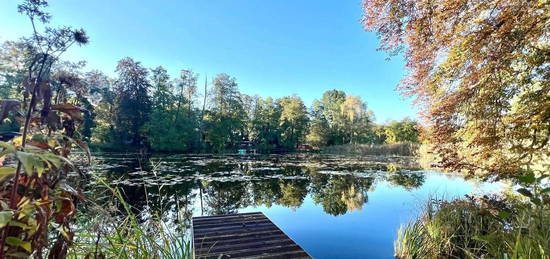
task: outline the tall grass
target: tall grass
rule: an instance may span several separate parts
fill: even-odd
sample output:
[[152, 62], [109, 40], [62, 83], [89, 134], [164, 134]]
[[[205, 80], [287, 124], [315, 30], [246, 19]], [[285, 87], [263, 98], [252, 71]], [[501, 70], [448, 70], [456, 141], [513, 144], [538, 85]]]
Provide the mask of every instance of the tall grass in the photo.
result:
[[398, 237], [395, 243], [395, 254], [397, 258], [405, 259], [416, 258], [550, 258], [550, 210], [547, 205], [534, 207], [527, 203], [517, 200], [505, 200], [495, 197], [489, 197], [475, 198], [469, 197], [465, 199], [458, 199], [450, 202], [438, 200], [432, 200], [427, 203], [422, 215], [415, 221], [401, 227], [398, 232]]
[[[102, 178], [97, 178], [100, 185], [105, 191], [103, 198], [111, 201], [98, 204], [88, 201], [86, 214], [77, 219], [74, 243], [69, 249], [67, 258], [119, 258], [146, 259], [153, 258], [184, 259], [193, 257], [188, 234], [184, 231], [177, 230], [178, 227], [168, 225], [158, 216], [153, 216], [146, 220], [134, 213], [131, 207], [125, 200], [119, 189], [111, 187]], [[122, 212], [118, 209], [122, 207]]]
[[397, 143], [395, 144], [352, 144], [329, 146], [322, 149], [321, 153], [329, 154], [344, 155], [361, 155], [384, 156], [415, 156], [417, 150], [420, 144], [412, 143]]

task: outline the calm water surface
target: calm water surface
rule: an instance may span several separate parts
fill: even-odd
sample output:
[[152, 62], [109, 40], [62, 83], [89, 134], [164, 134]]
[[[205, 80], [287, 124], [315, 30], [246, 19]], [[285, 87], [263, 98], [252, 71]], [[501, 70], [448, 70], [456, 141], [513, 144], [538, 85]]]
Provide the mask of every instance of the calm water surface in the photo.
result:
[[107, 177], [110, 182], [123, 190], [130, 204], [144, 217], [154, 214], [172, 222], [188, 225], [192, 216], [261, 211], [315, 258], [393, 258], [393, 245], [397, 229], [417, 215], [424, 201], [433, 196], [449, 198], [461, 197], [465, 194], [495, 192], [502, 187], [497, 184], [488, 184], [465, 180], [460, 177], [436, 172], [413, 170], [415, 164], [408, 158], [353, 157], [314, 155], [279, 155], [250, 157], [246, 156], [213, 156], [169, 155], [145, 157], [135, 154], [102, 153], [95, 155], [94, 171]]

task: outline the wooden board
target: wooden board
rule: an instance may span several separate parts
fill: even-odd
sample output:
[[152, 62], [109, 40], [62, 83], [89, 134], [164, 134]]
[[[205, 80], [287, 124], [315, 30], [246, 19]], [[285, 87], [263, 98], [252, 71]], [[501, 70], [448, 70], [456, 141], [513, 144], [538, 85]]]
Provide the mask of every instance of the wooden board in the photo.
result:
[[293, 258], [312, 258], [302, 248], [291, 239], [261, 212], [255, 212], [253, 213], [246, 213], [215, 216], [193, 217], [193, 242], [194, 258]]

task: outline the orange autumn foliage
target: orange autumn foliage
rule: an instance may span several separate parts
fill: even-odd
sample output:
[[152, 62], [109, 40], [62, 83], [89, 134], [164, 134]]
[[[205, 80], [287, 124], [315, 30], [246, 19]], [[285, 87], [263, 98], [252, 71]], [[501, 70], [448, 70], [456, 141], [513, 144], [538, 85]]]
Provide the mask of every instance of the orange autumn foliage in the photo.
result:
[[451, 170], [459, 170], [482, 176], [509, 176], [534, 166], [547, 171], [550, 167], [550, 6], [550, 0], [525, 1], [518, 0], [364, 0], [363, 5], [364, 14], [362, 22], [367, 30], [377, 32], [381, 41], [381, 49], [394, 54], [402, 53], [406, 61], [407, 74], [398, 86], [404, 95], [416, 97], [416, 103], [422, 107], [422, 114], [427, 126], [427, 137], [434, 151], [440, 158], [436, 166]]

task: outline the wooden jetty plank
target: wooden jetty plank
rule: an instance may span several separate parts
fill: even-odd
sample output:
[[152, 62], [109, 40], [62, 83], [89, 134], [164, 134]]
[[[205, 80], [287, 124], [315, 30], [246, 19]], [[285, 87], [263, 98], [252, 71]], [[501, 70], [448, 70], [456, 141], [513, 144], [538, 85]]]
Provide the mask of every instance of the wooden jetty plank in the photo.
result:
[[214, 216], [196, 217], [193, 218], [193, 249], [195, 258], [306, 258], [312, 258], [302, 248], [291, 239], [261, 212], [246, 213]]

